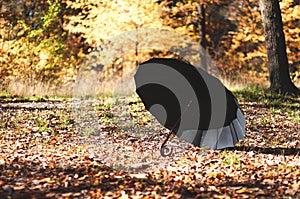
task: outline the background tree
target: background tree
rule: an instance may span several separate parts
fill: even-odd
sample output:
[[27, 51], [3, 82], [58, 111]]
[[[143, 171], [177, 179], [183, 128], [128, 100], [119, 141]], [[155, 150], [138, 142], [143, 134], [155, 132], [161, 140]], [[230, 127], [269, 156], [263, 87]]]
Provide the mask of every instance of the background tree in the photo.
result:
[[[107, 74], [116, 79], [134, 67], [137, 60], [141, 62], [153, 56], [175, 56], [174, 49], [185, 49], [188, 45], [177, 38], [164, 34], [158, 34], [159, 30], [166, 29], [184, 34], [201, 43], [217, 66], [224, 79], [242, 86], [249, 84], [265, 85], [268, 81], [267, 53], [262, 19], [259, 7], [259, 0], [211, 0], [207, 1], [191, 0], [154, 0], [150, 1], [142, 0], [137, 1], [119, 0], [114, 1], [102, 0], [97, 2], [90, 0], [65, 0], [61, 1], [55, 0], [17, 0], [13, 2], [9, 0], [0, 0], [0, 83], [6, 89], [12, 90], [22, 87], [26, 93], [30, 85], [38, 85], [47, 84], [57, 91], [57, 86], [64, 85], [68, 87], [73, 84], [78, 73], [78, 69], [85, 65], [95, 69], [103, 76]], [[286, 52], [288, 57], [292, 81], [299, 84], [300, 76], [300, 33], [299, 18], [300, 0], [282, 0], [280, 4], [286, 43]], [[170, 51], [165, 51], [157, 48], [144, 52], [143, 46], [156, 47], [160, 45], [165, 47]], [[105, 53], [109, 59], [107, 63], [113, 63], [107, 66], [103, 63], [103, 48], [107, 48]], [[154, 32], [144, 30], [150, 28], [156, 28]], [[194, 57], [200, 58], [196, 52]], [[134, 49], [128, 53], [127, 49]]]
[[266, 39], [266, 43], [268, 59], [268, 64], [270, 84], [270, 89], [277, 92], [299, 94], [300, 92], [296, 86], [292, 82], [290, 78], [288, 61], [287, 56], [285, 39], [283, 31], [283, 26], [280, 8], [278, 0], [261, 0], [260, 2], [262, 17]]
[[[162, 8], [161, 17], [163, 20], [164, 24], [178, 31], [188, 35], [198, 41], [202, 48], [200, 49], [207, 51], [214, 60], [215, 60], [220, 56], [222, 41], [229, 31], [233, 31], [235, 26], [227, 18], [227, 14], [228, 6], [233, 2], [230, 0], [223, 1], [217, 0], [206, 1], [186, 0], [181, 0], [173, 1], [169, 0], [160, 1], [160, 5]], [[207, 64], [205, 56], [201, 56], [201, 65], [203, 68], [207, 68]]]
[[42, 92], [46, 90], [56, 92], [59, 86], [66, 86], [74, 76], [76, 70], [77, 64], [80, 60], [78, 51], [74, 50], [72, 47], [76, 41], [69, 42], [73, 38], [62, 28], [63, 20], [63, 16], [66, 9], [58, 0], [45, 0], [39, 1], [35, 0], [31, 1], [19, 0], [15, 2], [4, 0], [1, 1], [0, 24], [0, 48], [0, 72], [2, 84], [10, 90], [22, 90], [28, 94], [35, 94], [35, 92]]
[[[102, 68], [100, 76], [105, 77], [113, 75], [119, 76], [124, 70], [124, 68], [130, 69], [136, 66], [132, 62], [137, 62], [138, 56], [142, 59], [147, 58], [138, 55], [138, 48], [140, 40], [139, 36], [142, 30], [140, 29], [155, 28], [160, 29], [164, 27], [160, 18], [158, 10], [158, 5], [153, 1], [147, 1], [143, 0], [135, 1], [124, 0], [120, 1], [101, 0], [96, 2], [92, 0], [86, 0], [72, 1], [66, 0], [64, 1], [68, 8], [74, 10], [75, 16], [73, 13], [65, 16], [65, 29], [81, 38], [81, 41], [90, 47], [85, 52], [87, 55], [85, 62], [82, 67], [89, 67], [94, 64]], [[127, 52], [132, 50], [132, 45], [134, 45], [134, 52]], [[124, 38], [124, 36], [128, 36], [132, 36], [129, 38]], [[121, 35], [127, 31], [127, 35]], [[131, 55], [125, 56], [126, 53]]]
[[[254, 84], [265, 85], [268, 81], [267, 53], [266, 51], [264, 31], [259, 6], [259, 0], [222, 1], [216, 0], [202, 2], [182, 0], [174, 1], [165, 0], [160, 2], [163, 7], [162, 16], [165, 24], [179, 31], [184, 32], [197, 39], [201, 42], [201, 35], [202, 28], [200, 24], [202, 18], [199, 14], [199, 5], [205, 5], [205, 30], [206, 48], [210, 55], [216, 63], [223, 77], [230, 82], [238, 82], [242, 84]], [[289, 60], [291, 76], [295, 82], [299, 81], [299, 70], [300, 48], [299, 50], [300, 35], [298, 34], [300, 30], [299, 23], [300, 12], [296, 11], [300, 9], [299, 1], [288, 0], [284, 0], [279, 3], [282, 8], [283, 14], [284, 31], [286, 36], [287, 50]]]

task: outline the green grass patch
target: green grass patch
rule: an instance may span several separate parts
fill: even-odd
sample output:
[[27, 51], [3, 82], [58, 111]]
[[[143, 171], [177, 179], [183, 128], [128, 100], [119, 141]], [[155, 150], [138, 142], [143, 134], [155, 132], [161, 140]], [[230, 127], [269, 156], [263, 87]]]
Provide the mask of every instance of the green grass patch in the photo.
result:
[[266, 89], [260, 87], [254, 86], [250, 86], [240, 90], [234, 90], [233, 93], [237, 98], [240, 102], [250, 102], [258, 104], [262, 106], [262, 107], [269, 108], [270, 112], [276, 114], [285, 114], [294, 119], [293, 120], [293, 121], [298, 122], [300, 121], [300, 113], [299, 109], [300, 99], [299, 97], [294, 97], [289, 95], [285, 95], [274, 93]]
[[261, 87], [255, 86], [249, 86], [245, 88], [238, 90], [233, 90], [234, 95], [240, 100], [245, 101], [263, 103], [268, 103], [274, 105], [280, 105], [284, 103], [288, 103], [292, 106], [296, 106], [296, 103], [299, 103], [299, 98], [288, 95], [285, 95], [272, 92], [269, 90]]

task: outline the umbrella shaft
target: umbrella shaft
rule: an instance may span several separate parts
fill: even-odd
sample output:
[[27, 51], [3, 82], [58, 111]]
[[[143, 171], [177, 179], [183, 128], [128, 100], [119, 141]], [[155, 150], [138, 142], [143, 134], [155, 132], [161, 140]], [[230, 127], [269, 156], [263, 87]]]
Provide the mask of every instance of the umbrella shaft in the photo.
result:
[[168, 135], [164, 141], [161, 146], [161, 150], [163, 148], [166, 143], [169, 139], [173, 132], [173, 130], [177, 125], [181, 119], [184, 115], [187, 110], [190, 106], [192, 102], [192, 100], [190, 100], [189, 104], [187, 106], [180, 117], [179, 117], [174, 125], [170, 131]]

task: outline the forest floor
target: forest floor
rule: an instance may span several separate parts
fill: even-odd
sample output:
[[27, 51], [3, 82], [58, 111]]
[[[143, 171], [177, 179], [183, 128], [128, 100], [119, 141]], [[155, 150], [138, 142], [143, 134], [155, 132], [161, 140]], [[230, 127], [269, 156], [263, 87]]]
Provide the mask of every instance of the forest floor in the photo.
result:
[[180, 148], [168, 157], [162, 157], [159, 153], [159, 148], [168, 133], [162, 126], [158, 124], [144, 108], [142, 104], [136, 96], [124, 98], [110, 97], [100, 97], [83, 104], [78, 101], [66, 98], [47, 99], [43, 98], [25, 98], [6, 96], [0, 97], [0, 198], [157, 198], [300, 198], [300, 98], [284, 97], [275, 95], [259, 90], [246, 90], [234, 92], [238, 99], [247, 121], [246, 129], [247, 135], [233, 148], [215, 151], [193, 147], [181, 142], [175, 136], [169, 143], [175, 148]]

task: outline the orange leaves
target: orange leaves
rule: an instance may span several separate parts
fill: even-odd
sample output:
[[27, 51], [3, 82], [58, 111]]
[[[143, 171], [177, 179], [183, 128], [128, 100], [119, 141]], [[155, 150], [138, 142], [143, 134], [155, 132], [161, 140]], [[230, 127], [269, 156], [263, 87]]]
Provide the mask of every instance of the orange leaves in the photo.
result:
[[[70, 112], [70, 101], [58, 99], [54, 106], [51, 101], [23, 103], [9, 103], [1, 98], [1, 108], [6, 111], [0, 111], [0, 118], [6, 120], [7, 124], [0, 124], [0, 198], [29, 198], [41, 198], [45, 197], [54, 198], [216, 198], [279, 198], [286, 197], [297, 198], [300, 194], [300, 171], [298, 122], [295, 115], [300, 111], [294, 109], [298, 103], [297, 99], [278, 101], [261, 101], [268, 98], [267, 94], [259, 93], [255, 99], [252, 93], [243, 94], [236, 92], [242, 107], [248, 119], [247, 126], [247, 137], [240, 142], [239, 146], [233, 149], [213, 151], [193, 147], [180, 154], [157, 160], [150, 155], [144, 158], [145, 161], [152, 160], [144, 166], [149, 166], [138, 172], [126, 172], [121, 168], [111, 169], [103, 164], [103, 159], [106, 154], [112, 161], [128, 161], [119, 157], [124, 154], [118, 153], [112, 153], [107, 149], [102, 149], [98, 151], [88, 150], [95, 143], [99, 144], [101, 140], [96, 136], [81, 136], [75, 128]], [[148, 123], [154, 126], [159, 135], [151, 137], [154, 142], [147, 139], [131, 138], [131, 133], [136, 129], [129, 129], [125, 133], [112, 127], [114, 116], [122, 114], [112, 105], [115, 98], [106, 97], [98, 100], [104, 105], [95, 110], [100, 118], [107, 117], [107, 121], [100, 121], [103, 128], [98, 131], [111, 133], [120, 148], [134, 152], [131, 162], [136, 163], [140, 158], [137, 151], [141, 148], [152, 155], [153, 147], [148, 147], [154, 143], [159, 148], [161, 141], [165, 138], [160, 126], [151, 122]], [[137, 100], [130, 97], [128, 106], [135, 114], [131, 117], [142, 122], [145, 114], [141, 105]], [[104, 112], [111, 112], [113, 117], [105, 116]], [[47, 131], [39, 130], [45, 125], [49, 127]], [[133, 125], [140, 127], [145, 127], [138, 122]], [[117, 104], [123, 108], [127, 103]], [[291, 115], [290, 108], [294, 111], [295, 116]], [[82, 145], [82, 139], [88, 141]], [[52, 109], [46, 109], [50, 104]], [[278, 108], [275, 104], [285, 108]]]
[[212, 172], [208, 172], [207, 175], [215, 179], [223, 179], [227, 176], [222, 173], [223, 172], [218, 172], [214, 171]]
[[5, 185], [6, 184], [5, 181], [0, 180], [0, 187]]
[[[280, 1], [280, 5], [282, 13], [282, 18], [284, 25], [284, 30], [285, 38], [287, 45], [287, 52], [289, 60], [289, 65], [298, 61], [300, 56], [299, 51], [300, 36], [299, 35], [300, 29], [299, 22], [300, 14], [299, 9], [300, 11], [300, 5], [290, 0], [283, 0], [285, 1]], [[296, 73], [300, 70], [299, 66], [296, 66], [290, 70], [295, 71], [294, 75], [295, 79], [295, 81], [299, 80], [300, 75]]]

